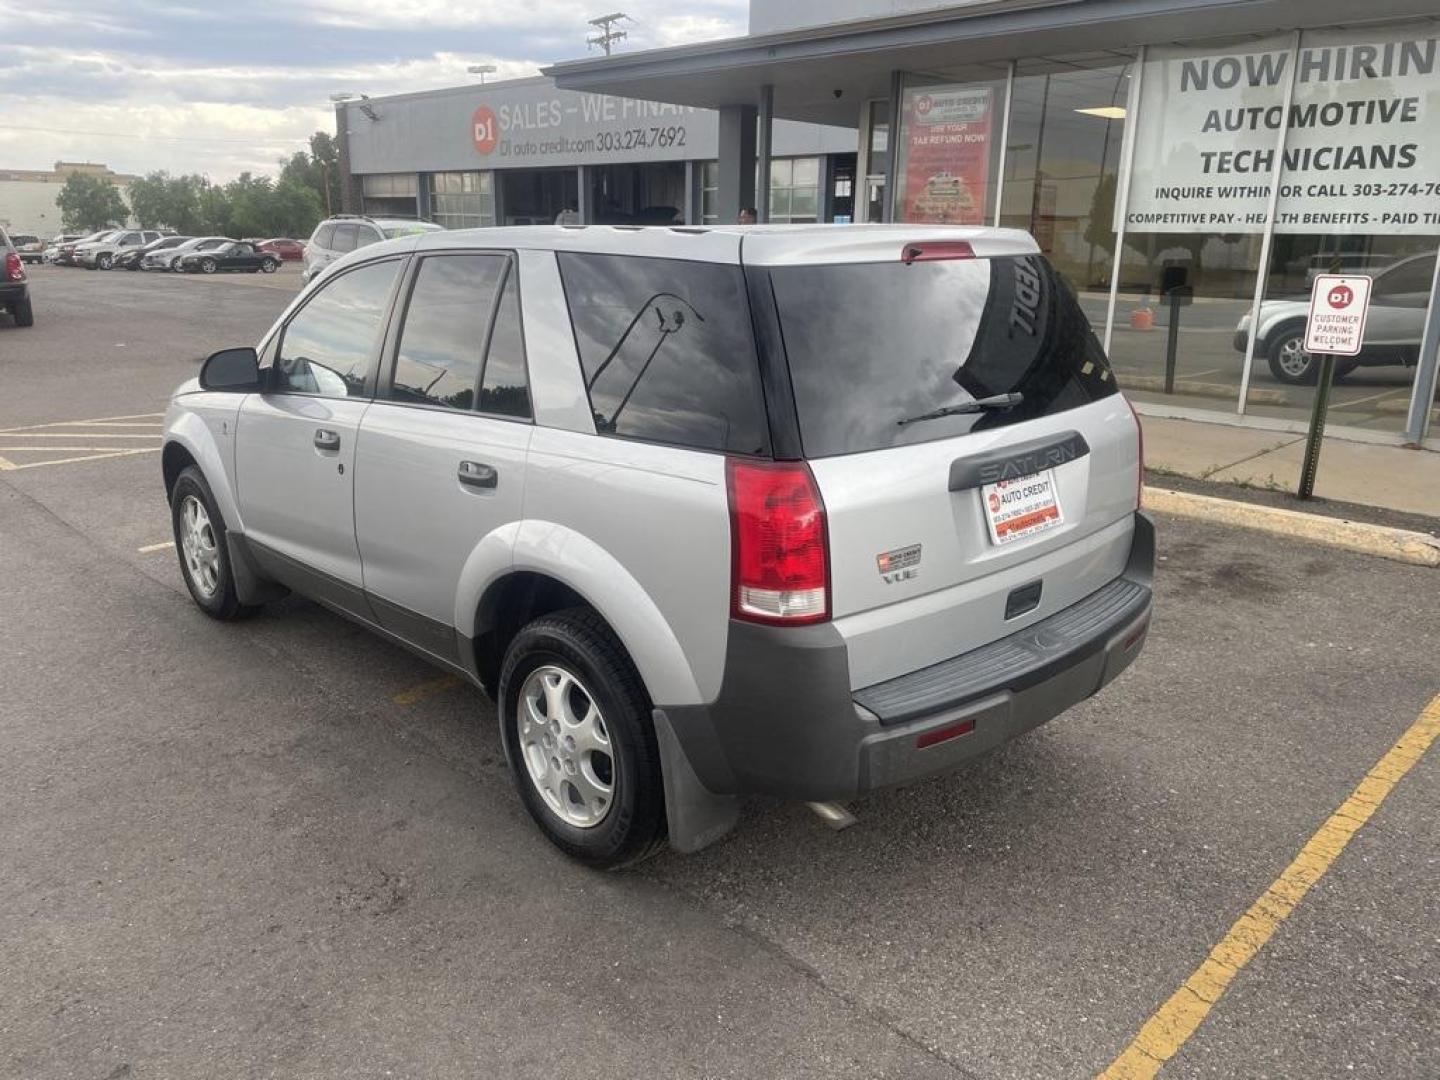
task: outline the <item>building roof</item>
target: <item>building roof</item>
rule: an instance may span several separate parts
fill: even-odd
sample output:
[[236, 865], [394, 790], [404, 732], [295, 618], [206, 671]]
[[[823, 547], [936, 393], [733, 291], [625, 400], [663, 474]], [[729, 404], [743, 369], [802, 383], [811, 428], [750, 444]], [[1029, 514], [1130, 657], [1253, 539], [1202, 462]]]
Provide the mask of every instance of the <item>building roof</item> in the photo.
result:
[[812, 122], [851, 124], [865, 100], [890, 98], [892, 71], [940, 73], [958, 80], [1004, 77], [1010, 60], [1081, 55], [1100, 52], [1132, 52], [1139, 45], [1210, 39], [1222, 34], [1246, 37], [1310, 27], [1337, 26], [1435, 16], [1435, 0], [1368, 0], [1360, 10], [1352, 0], [993, 0], [911, 14], [563, 62], [543, 69], [560, 87], [708, 108], [756, 104], [761, 85], [773, 86], [775, 115]]

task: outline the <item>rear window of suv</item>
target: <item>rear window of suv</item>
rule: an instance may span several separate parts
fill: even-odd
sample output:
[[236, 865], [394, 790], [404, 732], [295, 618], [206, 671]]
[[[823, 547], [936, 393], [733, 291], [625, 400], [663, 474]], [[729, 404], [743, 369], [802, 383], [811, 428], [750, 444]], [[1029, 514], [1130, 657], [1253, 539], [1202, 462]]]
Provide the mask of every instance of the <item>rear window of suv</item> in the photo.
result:
[[751, 455], [768, 454], [769, 440], [743, 270], [735, 265], [615, 255], [559, 253], [559, 264], [592, 411], [599, 433], [704, 450]]
[[[1103, 351], [1069, 286], [1041, 255], [972, 259], [786, 267], [770, 270], [806, 457], [825, 457], [946, 438], [1063, 412], [1116, 393], [1115, 381]], [[1006, 408], [900, 423], [947, 406], [1010, 393], [1023, 395], [1021, 403]]]

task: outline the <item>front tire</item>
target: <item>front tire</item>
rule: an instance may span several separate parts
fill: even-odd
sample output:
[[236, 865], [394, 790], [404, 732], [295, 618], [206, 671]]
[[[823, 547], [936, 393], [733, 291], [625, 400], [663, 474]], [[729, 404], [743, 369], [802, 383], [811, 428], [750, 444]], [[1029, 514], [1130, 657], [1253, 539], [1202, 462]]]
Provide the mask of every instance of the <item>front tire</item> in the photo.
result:
[[1273, 376], [1279, 381], [1291, 385], [1312, 385], [1316, 381], [1320, 364], [1319, 357], [1304, 351], [1304, 339], [1305, 329], [1303, 323], [1281, 328], [1276, 334], [1268, 349], [1268, 363]]
[[197, 467], [192, 465], [184, 469], [177, 478], [171, 493], [172, 527], [183, 579], [195, 603], [210, 617], [224, 621], [233, 620], [253, 613], [256, 609], [241, 603], [236, 594], [226, 541], [226, 527], [205, 477]]
[[205, 274], [214, 274], [218, 268], [218, 264], [212, 259], [207, 258], [200, 263], [200, 271]]
[[113, 258], [109, 253], [98, 256], [96, 265], [98, 269], [104, 271], [109, 271], [113, 265]]
[[260, 268], [263, 273], [270, 274], [276, 272], [279, 264], [274, 259], [265, 259], [262, 263]]
[[647, 859], [662, 847], [666, 836], [662, 776], [649, 699], [633, 663], [600, 617], [588, 608], [574, 608], [539, 618], [520, 630], [507, 651], [499, 679], [499, 711], [507, 758], [523, 804], [550, 841], [572, 858], [596, 869], [614, 869]]

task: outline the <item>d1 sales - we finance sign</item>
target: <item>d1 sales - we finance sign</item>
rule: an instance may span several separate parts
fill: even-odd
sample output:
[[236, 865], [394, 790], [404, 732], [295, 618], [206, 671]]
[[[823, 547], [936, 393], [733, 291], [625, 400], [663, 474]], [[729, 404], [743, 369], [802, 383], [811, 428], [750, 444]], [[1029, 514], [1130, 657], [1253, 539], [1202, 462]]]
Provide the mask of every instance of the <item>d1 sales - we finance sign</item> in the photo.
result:
[[[1137, 101], [1131, 100], [1134, 158], [1126, 226], [1129, 232], [1244, 233], [1264, 230], [1271, 183], [1280, 182], [1275, 228], [1282, 233], [1377, 234], [1440, 233], [1440, 35], [1413, 30], [1305, 32], [1297, 60], [1290, 37], [1270, 38], [1223, 50], [1153, 49], [1146, 54]], [[1293, 99], [1287, 113], [1283, 101], [1293, 78]], [[1284, 149], [1276, 152], [1280, 128], [1286, 128]]]
[[902, 221], [976, 225], [984, 223], [988, 193], [995, 98], [993, 87], [982, 85], [939, 85], [906, 89], [902, 101], [900, 156], [898, 167], [900, 206], [896, 219]]

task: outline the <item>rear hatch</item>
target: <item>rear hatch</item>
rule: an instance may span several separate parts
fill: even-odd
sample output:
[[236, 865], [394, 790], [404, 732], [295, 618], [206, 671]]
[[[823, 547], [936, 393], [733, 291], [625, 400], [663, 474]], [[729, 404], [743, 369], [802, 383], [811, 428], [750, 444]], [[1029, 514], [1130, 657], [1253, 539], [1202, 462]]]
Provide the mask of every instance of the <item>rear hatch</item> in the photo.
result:
[[[833, 618], [848, 644], [853, 689], [868, 686], [983, 646], [1077, 602], [1120, 575], [1131, 547], [1139, 468], [1137, 423], [1072, 292], [1047, 260], [1008, 237], [988, 258], [983, 242], [892, 243], [883, 261], [844, 261], [754, 268], [769, 279], [788, 366], [801, 442], [822, 496], [828, 519]], [[972, 408], [988, 401], [979, 411], [934, 415], [947, 407]]]

